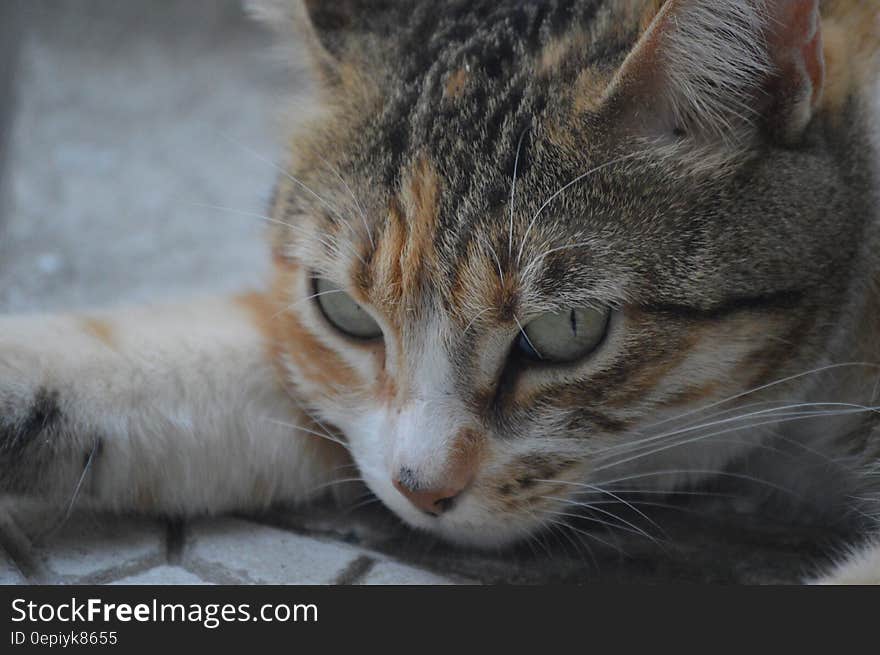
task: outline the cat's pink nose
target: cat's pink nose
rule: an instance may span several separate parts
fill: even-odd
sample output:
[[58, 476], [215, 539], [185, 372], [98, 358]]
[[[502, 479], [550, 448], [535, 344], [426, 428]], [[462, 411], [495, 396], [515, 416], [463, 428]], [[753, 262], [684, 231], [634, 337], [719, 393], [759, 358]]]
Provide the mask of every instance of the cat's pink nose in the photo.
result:
[[451, 510], [459, 497], [476, 479], [486, 438], [477, 430], [466, 428], [460, 431], [451, 442], [450, 455], [443, 465], [435, 467], [432, 473], [426, 474], [414, 467], [404, 465], [398, 468], [393, 478], [393, 485], [413, 506], [432, 516], [438, 516]]
[[424, 512], [433, 516], [438, 516], [452, 509], [456, 499], [468, 485], [469, 481], [463, 481], [459, 484], [454, 483], [450, 486], [446, 486], [435, 488], [423, 488], [408, 469], [402, 469], [393, 482], [394, 487], [416, 507]]

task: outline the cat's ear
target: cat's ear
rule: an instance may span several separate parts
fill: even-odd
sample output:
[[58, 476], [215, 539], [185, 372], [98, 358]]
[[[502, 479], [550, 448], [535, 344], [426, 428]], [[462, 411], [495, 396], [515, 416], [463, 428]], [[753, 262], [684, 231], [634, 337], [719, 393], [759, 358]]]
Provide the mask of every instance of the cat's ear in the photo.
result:
[[630, 131], [661, 143], [691, 140], [705, 144], [715, 142], [742, 145], [752, 142], [762, 134], [786, 143], [796, 142], [810, 121], [820, 101], [824, 79], [824, 67], [819, 0], [666, 0], [608, 87], [604, 103], [612, 118]]
[[336, 79], [340, 64], [345, 60], [366, 59], [375, 42], [385, 36], [392, 26], [393, 0], [246, 0], [247, 7], [253, 16], [279, 32], [286, 39], [303, 41], [307, 47], [313, 63], [326, 81]]

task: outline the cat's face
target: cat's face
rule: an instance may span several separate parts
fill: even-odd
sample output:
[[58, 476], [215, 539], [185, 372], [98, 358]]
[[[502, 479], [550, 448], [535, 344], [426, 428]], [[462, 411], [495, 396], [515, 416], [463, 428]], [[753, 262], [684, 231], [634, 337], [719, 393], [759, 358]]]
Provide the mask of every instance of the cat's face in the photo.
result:
[[[384, 503], [407, 522], [459, 542], [489, 545], [511, 542], [576, 511], [576, 503], [603, 488], [669, 487], [682, 477], [716, 468], [745, 446], [745, 436], [669, 446], [669, 420], [807, 367], [825, 338], [847, 278], [839, 265], [855, 247], [844, 221], [829, 218], [851, 211], [833, 190], [843, 182], [821, 157], [758, 141], [771, 121], [743, 121], [734, 102], [722, 123], [742, 134], [725, 134], [663, 97], [676, 89], [642, 90], [648, 82], [663, 84], [639, 49], [670, 27], [659, 18], [654, 31], [642, 36], [661, 2], [400, 2], [394, 9], [346, 13], [359, 3], [342, 3], [334, 21], [312, 9], [323, 47], [319, 56], [329, 105], [324, 119], [305, 130], [294, 144], [294, 165], [280, 181], [275, 203], [276, 293], [286, 309], [278, 319], [284, 339], [280, 355], [293, 386], [317, 417], [342, 431], [366, 484]], [[753, 67], [734, 90], [745, 97], [772, 63], [736, 60], [730, 66]], [[740, 21], [739, 29], [755, 28], [757, 18], [728, 7], [716, 20]], [[343, 18], [364, 28], [346, 37]], [[717, 47], [745, 48], [748, 35]], [[722, 111], [722, 99], [710, 97], [703, 107]], [[663, 48], [648, 51], [658, 68]]]

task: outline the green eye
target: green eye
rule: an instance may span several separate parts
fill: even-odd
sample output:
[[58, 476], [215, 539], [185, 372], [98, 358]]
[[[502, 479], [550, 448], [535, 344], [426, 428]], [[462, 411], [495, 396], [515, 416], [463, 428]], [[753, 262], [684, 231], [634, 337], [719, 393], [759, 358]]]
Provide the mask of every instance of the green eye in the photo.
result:
[[602, 342], [607, 331], [610, 312], [586, 308], [577, 308], [558, 313], [546, 314], [534, 320], [524, 327], [517, 341], [517, 349], [530, 359], [558, 363], [574, 362], [592, 353]]
[[314, 297], [322, 313], [329, 323], [345, 335], [362, 340], [373, 340], [382, 337], [382, 330], [378, 324], [350, 295], [329, 281], [319, 278], [314, 279]]

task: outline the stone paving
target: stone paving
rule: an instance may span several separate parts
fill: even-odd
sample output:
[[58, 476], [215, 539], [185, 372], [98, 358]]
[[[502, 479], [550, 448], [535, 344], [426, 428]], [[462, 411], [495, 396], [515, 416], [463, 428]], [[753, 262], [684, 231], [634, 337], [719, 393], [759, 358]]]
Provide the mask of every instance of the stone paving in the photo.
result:
[[834, 549], [836, 532], [775, 516], [755, 514], [755, 509], [720, 501], [688, 501], [650, 514], [650, 523], [621, 507], [603, 506], [623, 521], [646, 531], [596, 529], [586, 520], [565, 533], [546, 534], [506, 551], [474, 551], [448, 546], [432, 538], [409, 531], [378, 505], [360, 512], [320, 505], [302, 511], [282, 507], [257, 517], [229, 516], [183, 522], [137, 517], [105, 516], [77, 510], [68, 518], [35, 504], [8, 500], [0, 505], [0, 584], [361, 584], [432, 585], [445, 584], [632, 583], [692, 582], [731, 584], [792, 584], [809, 577]]
[[140, 518], [104, 517], [84, 512], [75, 513], [60, 525], [58, 513], [31, 504], [7, 502], [0, 512], [0, 584], [98, 584], [167, 585], [238, 584], [372, 584], [439, 585], [461, 583], [466, 579], [441, 575], [396, 561], [387, 555], [325, 536], [313, 536], [240, 518], [225, 518], [196, 521], [186, 524]]

